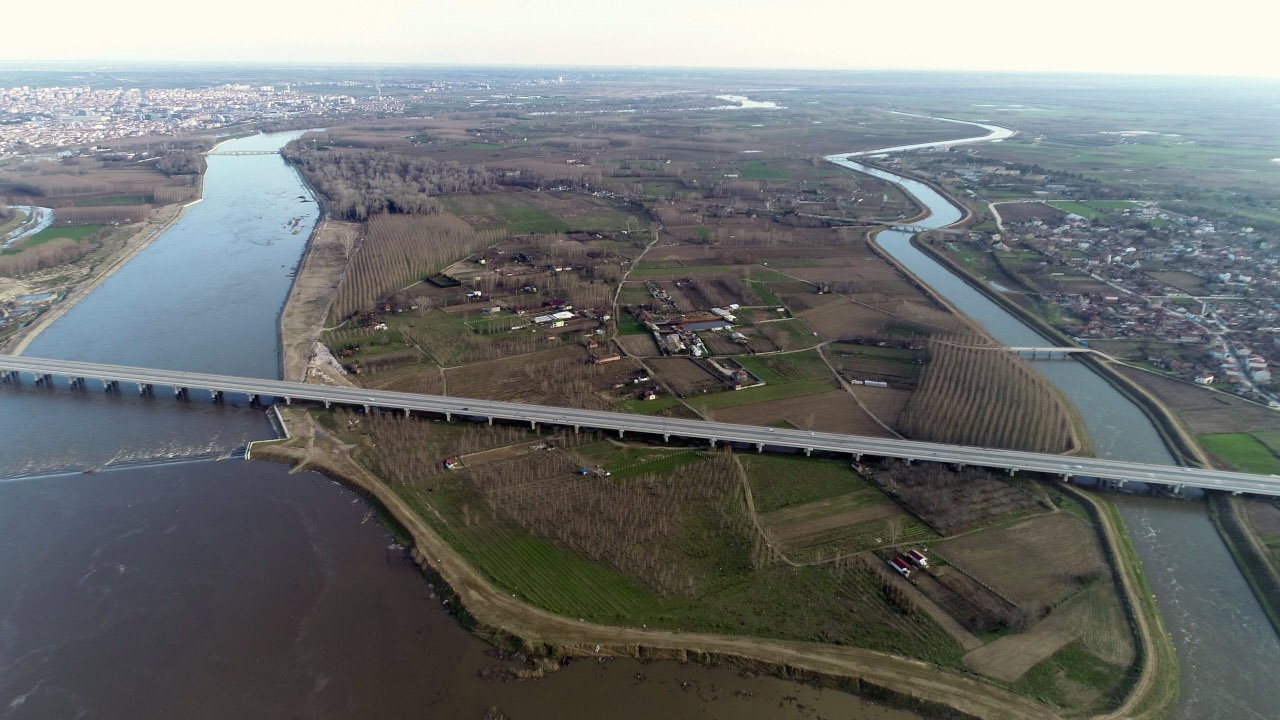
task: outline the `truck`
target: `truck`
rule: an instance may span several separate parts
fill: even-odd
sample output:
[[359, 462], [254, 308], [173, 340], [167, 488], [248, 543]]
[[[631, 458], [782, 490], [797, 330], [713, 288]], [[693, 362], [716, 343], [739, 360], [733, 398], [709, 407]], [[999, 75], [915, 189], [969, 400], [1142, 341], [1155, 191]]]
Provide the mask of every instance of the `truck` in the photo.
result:
[[909, 577], [911, 573], [911, 565], [900, 556], [892, 559], [889, 564], [892, 568], [905, 578]]
[[905, 557], [918, 567], [922, 569], [926, 569], [929, 567], [928, 562], [928, 557], [918, 550], [912, 549], [906, 553]]

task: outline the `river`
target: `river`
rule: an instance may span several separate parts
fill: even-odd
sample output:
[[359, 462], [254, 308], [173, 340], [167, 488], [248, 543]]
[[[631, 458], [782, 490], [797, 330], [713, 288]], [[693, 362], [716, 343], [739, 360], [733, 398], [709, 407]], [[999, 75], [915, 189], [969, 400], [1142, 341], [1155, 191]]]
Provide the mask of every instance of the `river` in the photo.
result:
[[[396, 550], [368, 504], [349, 490], [314, 473], [289, 474], [284, 466], [218, 459], [248, 442], [274, 434], [263, 412], [234, 402], [216, 405], [197, 392], [190, 402], [138, 396], [130, 387], [117, 394], [25, 385], [0, 390], [0, 634], [0, 718], [129, 718], [409, 717], [478, 718], [493, 705], [519, 718], [672, 717], [779, 718], [830, 717], [901, 720], [913, 715], [872, 705], [847, 694], [766, 678], [745, 678], [728, 669], [628, 661], [579, 662], [536, 682], [482, 680], [481, 671], [504, 662], [445, 613], [422, 574]], [[278, 156], [210, 156], [202, 203], [31, 343], [30, 355], [278, 378], [276, 318], [318, 210], [306, 188]], [[222, 150], [271, 150], [296, 136], [276, 133], [230, 141]]]
[[[1280, 669], [1280, 640], [1209, 519], [1203, 504], [1117, 495], [1112, 497], [1118, 504], [1141, 560], [1180, 659], [1181, 695], [1174, 717], [1183, 720], [1280, 717], [1280, 692], [1273, 680], [1276, 667]], [[1013, 135], [1013, 130], [968, 122], [987, 131], [985, 135], [967, 139], [827, 156], [831, 163], [890, 182], [916, 198], [931, 214], [912, 223], [913, 231], [890, 229], [878, 234], [877, 243], [907, 269], [1005, 346], [1044, 346], [1053, 343], [910, 243], [915, 230], [941, 229], [962, 219], [962, 210], [925, 183], [856, 162], [850, 158], [881, 153], [1004, 139]], [[1073, 360], [1032, 363], [1033, 367], [1065, 394], [1079, 412], [1098, 456], [1173, 465], [1173, 458], [1154, 427], [1139, 408], [1081, 362]]]

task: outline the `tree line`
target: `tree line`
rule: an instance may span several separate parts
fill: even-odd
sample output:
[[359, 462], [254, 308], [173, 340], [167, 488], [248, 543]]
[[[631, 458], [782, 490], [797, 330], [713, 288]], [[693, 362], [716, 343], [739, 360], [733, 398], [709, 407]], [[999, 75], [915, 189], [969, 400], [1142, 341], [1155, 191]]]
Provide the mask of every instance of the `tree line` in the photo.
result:
[[329, 146], [327, 134], [306, 136], [287, 145], [282, 152], [286, 160], [297, 167], [309, 184], [326, 198], [330, 214], [335, 217], [362, 221], [380, 213], [401, 214], [432, 214], [440, 211], [435, 197], [455, 193], [467, 193], [490, 188], [494, 183], [492, 174], [483, 168], [470, 167], [455, 162], [405, 156], [373, 150], [343, 149]]

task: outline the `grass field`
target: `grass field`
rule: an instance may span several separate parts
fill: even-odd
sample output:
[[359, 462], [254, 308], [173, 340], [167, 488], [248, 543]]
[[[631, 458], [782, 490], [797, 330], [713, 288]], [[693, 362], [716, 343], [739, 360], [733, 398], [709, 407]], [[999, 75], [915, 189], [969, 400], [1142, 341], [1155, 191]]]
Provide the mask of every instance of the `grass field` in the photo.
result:
[[775, 384], [808, 380], [823, 380], [831, 378], [831, 371], [816, 350], [805, 350], [797, 352], [760, 356], [743, 356], [736, 359], [738, 363], [762, 381]]
[[[1259, 438], [1247, 433], [1223, 433], [1217, 434], [1198, 435], [1197, 439], [1206, 450], [1235, 469], [1243, 471], [1264, 474], [1280, 474], [1280, 458]], [[1280, 432], [1273, 431], [1266, 436], [1269, 442], [1275, 442]]]
[[739, 174], [741, 178], [749, 180], [786, 180], [789, 176], [785, 171], [762, 160], [754, 160], [745, 162]]
[[154, 200], [150, 195], [127, 195], [125, 196], [120, 196], [89, 198], [81, 198], [74, 201], [75, 207], [94, 207], [140, 205], [149, 204]]
[[815, 381], [810, 380], [777, 384], [773, 384], [736, 391], [728, 391], [699, 397], [688, 401], [702, 410], [711, 410], [738, 406], [798, 396], [828, 392], [834, 387], [830, 381]]
[[525, 201], [517, 193], [483, 195], [454, 195], [444, 199], [444, 204], [450, 211], [466, 220], [474, 226], [482, 228], [505, 226], [509, 232], [520, 234], [549, 234], [569, 231], [570, 225], [548, 212]]
[[870, 487], [866, 480], [843, 461], [772, 455], [744, 455], [740, 459], [747, 471], [757, 512], [765, 513], [800, 505]]
[[34, 234], [19, 244], [4, 251], [5, 254], [12, 254], [35, 247], [58, 238], [67, 238], [80, 243], [104, 230], [107, 226], [97, 225], [51, 227]]
[[640, 320], [629, 312], [624, 311], [618, 314], [617, 321], [619, 335], [643, 335], [650, 332]]

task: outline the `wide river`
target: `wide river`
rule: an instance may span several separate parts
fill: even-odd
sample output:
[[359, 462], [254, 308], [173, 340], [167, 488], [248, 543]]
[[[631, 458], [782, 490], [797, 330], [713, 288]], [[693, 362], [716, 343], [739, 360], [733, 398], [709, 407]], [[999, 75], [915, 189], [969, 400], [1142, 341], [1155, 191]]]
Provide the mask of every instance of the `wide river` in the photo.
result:
[[[493, 705], [520, 719], [669, 717], [906, 719], [914, 715], [875, 706], [849, 695], [715, 668], [629, 661], [580, 662], [539, 681], [505, 682], [481, 678], [504, 661], [445, 614], [424, 577], [399, 553], [365, 501], [324, 477], [269, 464], [213, 459], [274, 432], [262, 411], [234, 404], [138, 397], [130, 387], [119, 394], [38, 388], [30, 383], [0, 391], [0, 718], [180, 718], [385, 717], [477, 718]], [[181, 221], [32, 343], [30, 355], [278, 378], [277, 315], [318, 210], [307, 189], [277, 155], [210, 157], [203, 201], [191, 207]], [[279, 133], [231, 141], [223, 150], [273, 150], [295, 136]]]
[[[1202, 503], [1114, 495], [1139, 553], [1180, 659], [1181, 695], [1175, 717], [1184, 720], [1212, 718], [1280, 718], [1280, 688], [1274, 680], [1280, 665], [1280, 640], [1211, 523]], [[1070, 360], [1038, 362], [1032, 365], [1068, 397], [1080, 413], [1097, 455], [1151, 463], [1173, 464], [1173, 458], [1149, 420], [1139, 408], [1081, 362]], [[1003, 344], [1011, 346], [1043, 346], [1054, 344], [910, 243], [914, 232], [887, 229], [876, 237], [880, 246], [920, 279]], [[961, 220], [962, 211], [929, 185], [856, 162], [851, 158], [875, 153], [917, 149], [950, 143], [925, 143], [884, 150], [827, 156], [831, 163], [893, 183], [917, 199], [931, 214], [913, 223], [913, 229], [939, 229]], [[1014, 134], [1005, 128], [970, 123], [988, 132], [967, 142], [998, 140]]]

